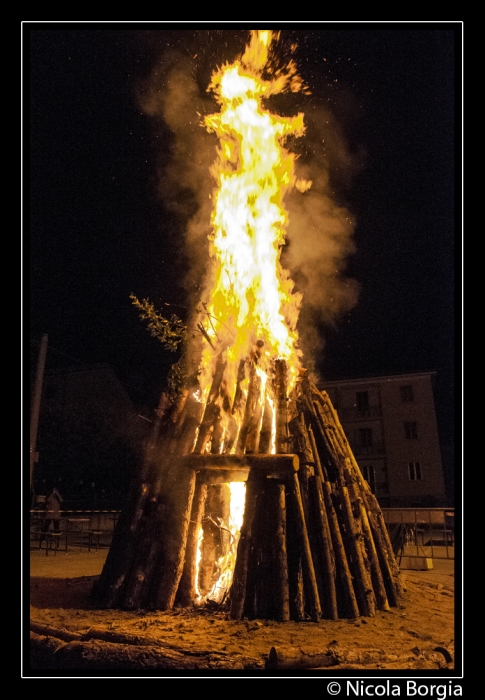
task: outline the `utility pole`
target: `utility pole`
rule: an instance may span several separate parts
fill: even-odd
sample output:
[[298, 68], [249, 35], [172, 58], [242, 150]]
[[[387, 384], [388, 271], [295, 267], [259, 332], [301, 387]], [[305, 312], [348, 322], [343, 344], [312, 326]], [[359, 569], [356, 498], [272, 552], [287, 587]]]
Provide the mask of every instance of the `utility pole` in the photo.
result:
[[33, 489], [33, 476], [34, 464], [38, 459], [38, 454], [36, 451], [36, 446], [39, 418], [44, 371], [46, 356], [48, 336], [44, 334], [41, 339], [38, 358], [34, 390], [31, 407], [30, 426], [30, 492], [32, 497]]

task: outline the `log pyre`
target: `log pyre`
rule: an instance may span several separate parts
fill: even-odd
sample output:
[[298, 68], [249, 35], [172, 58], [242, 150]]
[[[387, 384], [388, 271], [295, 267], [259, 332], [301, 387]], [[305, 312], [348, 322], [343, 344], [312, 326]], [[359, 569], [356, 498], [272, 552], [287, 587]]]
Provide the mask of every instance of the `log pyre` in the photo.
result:
[[[211, 453], [209, 445], [218, 440], [218, 412], [210, 411], [187, 393], [182, 410], [179, 406], [166, 421], [150, 463], [132, 487], [130, 500], [120, 519], [103, 572], [94, 592], [104, 607], [168, 610], [175, 605], [195, 605], [197, 600], [195, 575], [199, 532], [205, 517], [214, 530], [207, 543], [224, 535], [224, 483], [246, 482], [245, 512], [236, 554], [232, 586], [224, 603], [232, 619], [318, 620], [368, 616], [397, 605], [401, 593], [399, 571], [378, 502], [363, 478], [328, 394], [318, 390], [303, 372], [288, 400], [276, 402], [277, 414], [285, 413], [285, 421], [276, 421], [279, 452], [275, 454], [257, 452]], [[285, 395], [282, 361], [275, 362], [274, 392]], [[201, 580], [207, 567], [213, 570], [217, 556], [206, 546], [206, 559], [198, 572]], [[202, 453], [195, 449], [201, 429], [205, 432], [206, 450]], [[258, 445], [264, 445], [265, 421], [259, 420]], [[249, 416], [246, 410], [244, 421], [250, 424], [258, 409], [252, 401]], [[207, 414], [212, 414], [212, 423], [207, 426]], [[218, 500], [220, 517], [214, 515]]]
[[[370, 616], [396, 605], [400, 594], [399, 573], [379, 505], [362, 475], [328, 395], [318, 390], [302, 367], [296, 327], [301, 298], [280, 261], [288, 216], [283, 203], [285, 193], [294, 186], [303, 194], [312, 183], [295, 176], [295, 156], [284, 147], [285, 139], [305, 134], [303, 114], [286, 117], [269, 112], [266, 97], [288, 90], [296, 93], [303, 87], [294, 62], [276, 71], [270, 54], [272, 31], [254, 31], [242, 57], [214, 72], [210, 85], [221, 110], [204, 118], [205, 127], [219, 138], [220, 146], [210, 174], [216, 182], [209, 246], [212, 267], [208, 276], [204, 314], [194, 324], [203, 345], [190, 351], [197, 360], [192, 379], [155, 437], [143, 470], [131, 491], [129, 502], [121, 515], [106, 563], [94, 594], [104, 607], [167, 610], [214, 600], [226, 606], [232, 619], [312, 620]], [[236, 529], [230, 525], [235, 490], [245, 483], [244, 514], [236, 549]]]

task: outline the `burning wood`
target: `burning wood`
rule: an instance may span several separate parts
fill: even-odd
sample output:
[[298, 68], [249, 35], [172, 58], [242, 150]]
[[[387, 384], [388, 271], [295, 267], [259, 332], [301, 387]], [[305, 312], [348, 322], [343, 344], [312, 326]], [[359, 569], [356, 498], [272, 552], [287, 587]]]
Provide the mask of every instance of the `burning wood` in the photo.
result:
[[[205, 599], [225, 600], [232, 619], [270, 617], [281, 621], [366, 616], [395, 605], [400, 594], [397, 567], [379, 507], [357, 465], [330, 399], [312, 384], [301, 366], [296, 323], [301, 299], [279, 261], [287, 217], [283, 204], [284, 193], [296, 183], [293, 155], [283, 148], [287, 136], [304, 134], [303, 115], [287, 118], [274, 115], [264, 106], [264, 98], [287, 89], [298, 90], [300, 86], [293, 63], [270, 80], [263, 77], [273, 33], [264, 31], [251, 33], [251, 41], [242, 58], [214, 73], [210, 87], [222, 110], [205, 118], [205, 126], [220, 138], [220, 148], [211, 172], [216, 181], [210, 250], [214, 265], [208, 303], [203, 305], [210, 326], [197, 322], [203, 344], [197, 378], [185, 391], [179, 406], [166, 416], [164, 426], [122, 518], [96, 589], [97, 598], [107, 607], [169, 609], [175, 605], [201, 604]], [[236, 493], [241, 503], [236, 518]], [[311, 185], [300, 182], [300, 192]]]

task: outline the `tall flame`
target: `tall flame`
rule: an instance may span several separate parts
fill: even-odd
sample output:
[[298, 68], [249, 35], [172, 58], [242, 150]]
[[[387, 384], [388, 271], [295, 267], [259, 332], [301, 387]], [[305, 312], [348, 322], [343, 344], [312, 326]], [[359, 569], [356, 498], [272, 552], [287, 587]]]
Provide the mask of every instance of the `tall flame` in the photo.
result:
[[[234, 378], [239, 360], [248, 357], [257, 340], [264, 343], [264, 350], [260, 365], [264, 367], [264, 358], [284, 357], [295, 376], [299, 365], [299, 353], [296, 347], [298, 336], [296, 329], [301, 296], [293, 291], [293, 283], [280, 263], [281, 248], [284, 244], [287, 213], [283, 205], [284, 194], [296, 184], [304, 187], [310, 185], [297, 182], [294, 171], [295, 156], [283, 147], [288, 135], [300, 136], [304, 133], [303, 114], [292, 117], [282, 117], [271, 113], [263, 104], [264, 98], [287, 89], [297, 90], [301, 86], [293, 63], [268, 81], [262, 78], [274, 34], [270, 31], [252, 31], [250, 42], [241, 58], [215, 72], [209, 86], [221, 107], [220, 112], [205, 117], [205, 127], [219, 136], [218, 156], [211, 169], [211, 173], [217, 184], [213, 197], [212, 232], [210, 238], [210, 252], [213, 263], [213, 284], [207, 309], [211, 320], [207, 332], [214, 342], [219, 341], [228, 348], [228, 364], [233, 364]], [[202, 386], [204, 367], [211, 371], [213, 352], [207, 347], [202, 362]]]
[[[275, 451], [273, 398], [268, 380], [272, 361], [280, 357], [287, 361], [290, 388], [300, 366], [296, 327], [301, 298], [293, 289], [293, 283], [279, 261], [288, 217], [283, 202], [286, 192], [295, 185], [303, 192], [312, 183], [297, 180], [294, 169], [295, 156], [283, 147], [288, 136], [300, 136], [304, 133], [303, 114], [292, 117], [282, 117], [270, 112], [263, 103], [266, 97], [288, 90], [299, 91], [302, 86], [293, 61], [267, 79], [270, 46], [275, 37], [272, 31], [254, 31], [242, 57], [216, 71], [209, 86], [220, 106], [220, 112], [205, 117], [205, 127], [219, 137], [217, 157], [210, 171], [217, 185], [212, 195], [213, 211], [211, 220], [210, 253], [213, 265], [211, 283], [204, 334], [209, 341], [204, 350], [199, 372], [202, 401], [213, 400], [221, 407], [221, 420], [224, 428], [234, 428], [238, 391], [249, 401], [247, 377], [245, 382], [238, 373], [242, 364], [251, 357], [257, 364], [252, 399], [259, 403], [259, 411], [255, 411], [258, 434], [263, 420], [263, 409], [273, 422], [268, 450]], [[244, 508], [244, 484], [231, 485], [231, 516], [232, 548], [216, 563], [221, 575], [208, 596], [219, 601], [230, 583]], [[226, 405], [221, 394], [215, 400], [211, 390], [217, 359], [224, 352]], [[233, 433], [230, 450], [237, 449]], [[250, 449], [258, 452], [257, 440]]]

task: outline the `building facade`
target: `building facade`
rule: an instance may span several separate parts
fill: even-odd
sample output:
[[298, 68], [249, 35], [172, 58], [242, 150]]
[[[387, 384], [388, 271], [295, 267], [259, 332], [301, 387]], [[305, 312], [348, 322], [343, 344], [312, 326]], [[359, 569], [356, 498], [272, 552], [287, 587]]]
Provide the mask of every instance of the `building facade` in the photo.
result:
[[363, 475], [368, 482], [382, 507], [446, 507], [446, 495], [433, 391], [434, 373], [414, 373], [382, 377], [322, 382], [321, 387], [329, 394]]

